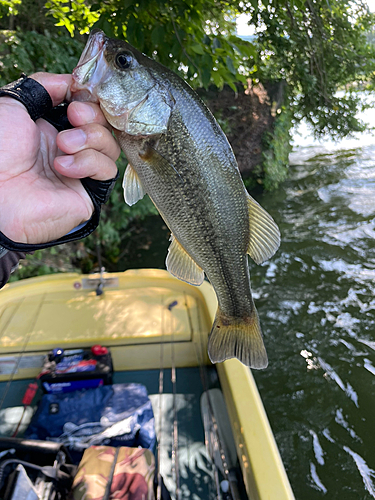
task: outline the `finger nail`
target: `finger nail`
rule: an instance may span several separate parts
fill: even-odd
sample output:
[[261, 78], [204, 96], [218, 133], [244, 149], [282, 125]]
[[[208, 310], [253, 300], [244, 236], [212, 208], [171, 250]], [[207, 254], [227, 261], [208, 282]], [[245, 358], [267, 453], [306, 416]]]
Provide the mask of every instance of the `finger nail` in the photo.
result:
[[76, 101], [75, 103], [74, 101], [75, 110], [79, 115], [81, 119], [83, 122], [90, 123], [94, 121], [96, 117], [96, 114], [93, 108], [88, 104], [86, 104], [82, 102]]
[[70, 148], [76, 149], [82, 147], [86, 142], [87, 137], [86, 136], [82, 129], [72, 129], [74, 130], [69, 130], [61, 132], [60, 138], [65, 145], [66, 146]]
[[73, 164], [74, 160], [74, 156], [72, 155], [65, 155], [57, 158], [56, 159], [61, 166], [65, 168], [68, 168]]

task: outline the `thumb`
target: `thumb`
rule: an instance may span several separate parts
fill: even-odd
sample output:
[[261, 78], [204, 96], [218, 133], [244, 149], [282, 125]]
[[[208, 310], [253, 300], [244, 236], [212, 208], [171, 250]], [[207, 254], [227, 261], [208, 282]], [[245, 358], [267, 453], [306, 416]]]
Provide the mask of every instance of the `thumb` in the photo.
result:
[[65, 100], [67, 92], [72, 82], [72, 78], [70, 74], [57, 74], [39, 72], [29, 76], [45, 87], [50, 96], [53, 102], [53, 106], [56, 106]]

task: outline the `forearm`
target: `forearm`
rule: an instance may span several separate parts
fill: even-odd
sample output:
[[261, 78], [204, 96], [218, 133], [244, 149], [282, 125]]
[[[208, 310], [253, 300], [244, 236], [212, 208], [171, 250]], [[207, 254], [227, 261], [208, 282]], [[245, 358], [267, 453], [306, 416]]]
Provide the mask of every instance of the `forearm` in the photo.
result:
[[0, 246], [0, 288], [2, 288], [7, 282], [11, 273], [15, 270], [18, 265], [20, 259], [25, 258], [25, 253], [21, 252], [14, 252], [6, 250], [4, 247]]

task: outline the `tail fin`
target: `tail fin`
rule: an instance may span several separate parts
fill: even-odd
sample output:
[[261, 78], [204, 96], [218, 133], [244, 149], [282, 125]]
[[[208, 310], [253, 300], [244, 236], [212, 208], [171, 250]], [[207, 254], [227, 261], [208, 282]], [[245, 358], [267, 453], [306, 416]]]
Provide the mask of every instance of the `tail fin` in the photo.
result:
[[252, 368], [259, 369], [266, 368], [268, 364], [268, 359], [261, 333], [258, 315], [254, 304], [250, 317], [241, 318], [229, 317], [224, 315], [218, 307], [218, 309], [208, 342], [208, 354], [212, 363], [220, 362], [234, 357], [240, 360], [243, 364]]

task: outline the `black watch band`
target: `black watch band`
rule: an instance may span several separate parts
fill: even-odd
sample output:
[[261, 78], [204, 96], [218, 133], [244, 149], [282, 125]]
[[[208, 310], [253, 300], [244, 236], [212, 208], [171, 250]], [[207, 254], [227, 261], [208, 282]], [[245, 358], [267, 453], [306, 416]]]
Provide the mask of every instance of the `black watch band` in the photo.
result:
[[[45, 88], [36, 81], [24, 75], [20, 79], [5, 86], [0, 89], [0, 97], [10, 97], [19, 101], [25, 106], [31, 118], [35, 121], [40, 117], [50, 122], [59, 132], [72, 127], [67, 118], [67, 103], [63, 103], [59, 106], [53, 107], [52, 99]], [[89, 178], [80, 179], [83, 185], [92, 200], [94, 207], [94, 211], [91, 217], [84, 225], [62, 237], [53, 241], [39, 244], [29, 244], [14, 242], [0, 232], [0, 245], [8, 250], [19, 252], [30, 252], [77, 240], [85, 237], [92, 233], [97, 227], [99, 223], [101, 209], [101, 205], [107, 202], [115, 183], [119, 176], [118, 171], [116, 177], [112, 179], [104, 181], [100, 181]]]

